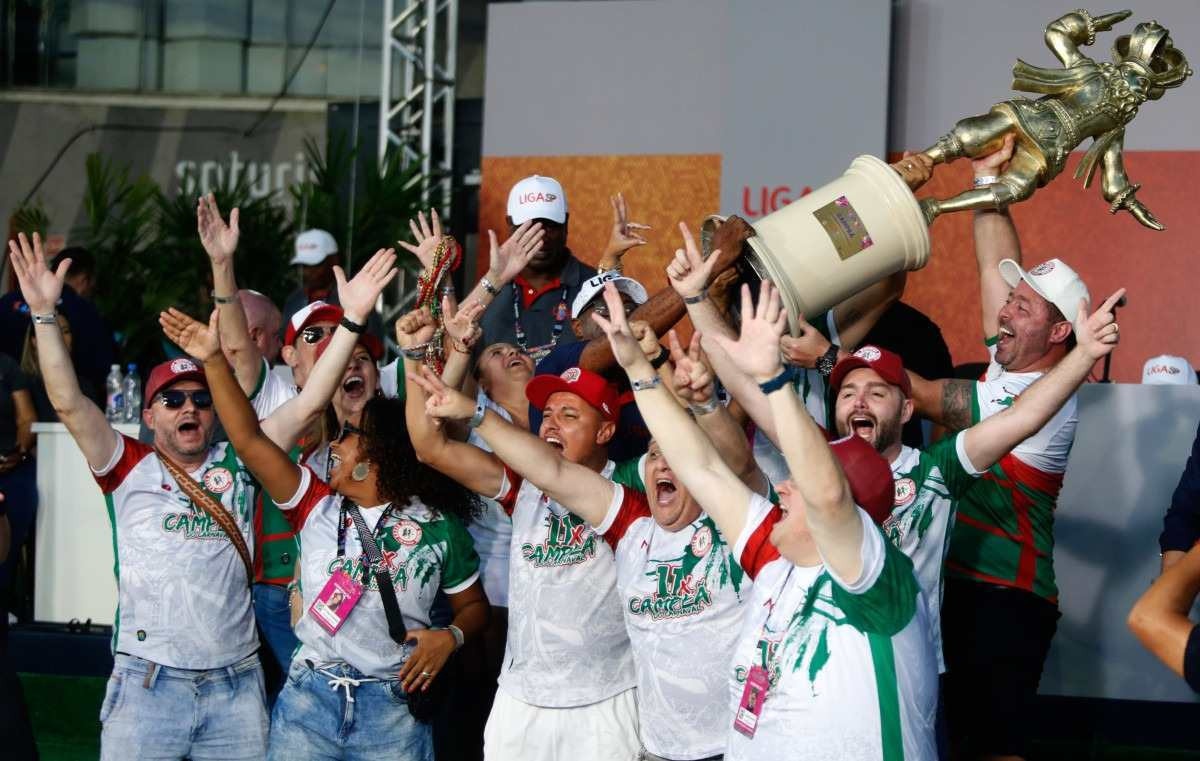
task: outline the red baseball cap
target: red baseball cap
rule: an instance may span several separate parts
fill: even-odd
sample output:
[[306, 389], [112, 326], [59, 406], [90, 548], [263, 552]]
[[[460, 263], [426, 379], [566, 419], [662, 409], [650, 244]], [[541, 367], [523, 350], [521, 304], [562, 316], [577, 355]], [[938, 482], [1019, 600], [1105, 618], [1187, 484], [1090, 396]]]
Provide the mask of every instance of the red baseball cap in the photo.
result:
[[871, 368], [887, 382], [901, 389], [905, 397], [911, 397], [912, 391], [911, 382], [899, 356], [892, 352], [872, 345], [866, 345], [857, 350], [854, 354], [839, 361], [835, 366], [830, 377], [830, 386], [836, 394], [846, 375], [853, 370], [861, 368]]
[[610, 421], [616, 421], [620, 406], [616, 388], [603, 377], [591, 371], [573, 366], [560, 375], [544, 374], [536, 376], [529, 381], [525, 389], [528, 400], [539, 410], [543, 409], [550, 395], [559, 392], [566, 392], [578, 395]]
[[[377, 362], [381, 360], [384, 354], [384, 349], [382, 341], [377, 337], [368, 333], [359, 334], [357, 344], [363, 346], [367, 351], [373, 361]], [[327, 348], [331, 340], [331, 336], [327, 336], [321, 340], [317, 346], [314, 359], [319, 360]]]
[[181, 357], [158, 364], [150, 372], [145, 389], [143, 405], [149, 407], [155, 395], [164, 389], [178, 382], [186, 380], [196, 380], [208, 386], [205, 371], [190, 358]]
[[830, 443], [831, 448], [838, 459], [846, 476], [854, 502], [868, 513], [877, 525], [881, 525], [890, 515], [894, 507], [895, 489], [892, 472], [888, 462], [867, 442], [855, 434]]
[[340, 322], [344, 314], [341, 307], [322, 301], [314, 301], [296, 312], [291, 318], [285, 332], [284, 345], [292, 345], [301, 331], [306, 327], [316, 322], [331, 322], [335, 324]]

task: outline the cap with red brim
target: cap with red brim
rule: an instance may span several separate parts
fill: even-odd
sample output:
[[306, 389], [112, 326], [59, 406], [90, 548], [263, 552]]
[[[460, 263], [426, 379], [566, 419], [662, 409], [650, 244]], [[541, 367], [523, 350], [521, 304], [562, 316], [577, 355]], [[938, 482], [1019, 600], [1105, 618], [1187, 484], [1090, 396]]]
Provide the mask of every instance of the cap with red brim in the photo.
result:
[[546, 374], [534, 376], [526, 386], [526, 395], [530, 402], [539, 410], [543, 409], [549, 397], [554, 393], [565, 392], [577, 395], [594, 408], [607, 420], [616, 421], [620, 406], [616, 388], [603, 377], [586, 369], [571, 367], [559, 375]]

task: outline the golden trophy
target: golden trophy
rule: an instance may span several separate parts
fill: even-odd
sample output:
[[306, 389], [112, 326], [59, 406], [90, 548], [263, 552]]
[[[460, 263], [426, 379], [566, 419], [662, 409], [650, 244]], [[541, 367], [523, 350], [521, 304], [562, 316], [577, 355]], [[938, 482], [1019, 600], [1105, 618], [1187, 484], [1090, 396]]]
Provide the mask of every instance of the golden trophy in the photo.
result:
[[1124, 129], [1145, 101], [1161, 98], [1167, 89], [1177, 87], [1192, 73], [1182, 52], [1175, 48], [1167, 30], [1155, 21], [1139, 23], [1130, 34], [1115, 39], [1112, 62], [1097, 62], [1080, 52], [1080, 47], [1094, 44], [1096, 32], [1106, 31], [1132, 14], [1128, 10], [1096, 16], [1078, 9], [1062, 16], [1046, 27], [1045, 41], [1064, 68], [1038, 68], [1019, 59], [1013, 69], [1013, 89], [1044, 95], [1039, 99], [1016, 98], [996, 104], [988, 113], [963, 119], [923, 154], [936, 164], [962, 157], [980, 157], [998, 150], [1009, 133], [1015, 136], [1013, 157], [994, 183], [944, 199], [927, 198], [919, 202], [901, 176], [904, 160], [894, 168], [871, 156], [859, 156], [843, 176], [754, 223], [753, 228], [733, 217], [713, 233], [713, 246], [736, 250], [743, 239], [749, 246], [743, 269], [750, 278], [766, 278], [777, 284], [793, 322], [800, 312], [812, 317], [880, 279], [899, 271], [920, 269], [929, 258], [928, 225], [941, 214], [972, 209], [1000, 209], [1027, 198], [1062, 172], [1069, 154], [1089, 136], [1094, 140], [1075, 173], [1087, 188], [1100, 169], [1103, 192], [1112, 213], [1125, 209], [1145, 226], [1159, 231], [1164, 227], [1134, 195], [1140, 186], [1130, 183], [1123, 164]]

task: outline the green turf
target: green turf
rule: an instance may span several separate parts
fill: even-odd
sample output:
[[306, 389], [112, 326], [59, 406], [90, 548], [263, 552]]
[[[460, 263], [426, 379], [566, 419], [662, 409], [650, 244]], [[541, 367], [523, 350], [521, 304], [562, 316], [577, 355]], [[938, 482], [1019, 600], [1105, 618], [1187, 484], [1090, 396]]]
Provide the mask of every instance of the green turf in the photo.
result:
[[75, 677], [24, 673], [20, 675], [39, 752], [43, 761], [93, 761], [99, 757], [100, 745], [100, 724], [98, 718], [108, 679], [101, 677]]

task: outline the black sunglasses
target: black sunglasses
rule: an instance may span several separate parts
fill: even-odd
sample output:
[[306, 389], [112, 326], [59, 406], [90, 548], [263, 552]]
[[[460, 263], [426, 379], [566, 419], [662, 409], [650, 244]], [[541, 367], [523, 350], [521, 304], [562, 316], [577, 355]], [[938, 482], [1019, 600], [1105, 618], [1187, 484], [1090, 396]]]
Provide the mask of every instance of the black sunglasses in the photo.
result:
[[332, 335], [335, 329], [334, 327], [312, 326], [304, 328], [301, 332], [301, 337], [306, 344], [315, 344], [319, 342], [327, 335]]
[[180, 409], [189, 398], [197, 409], [206, 409], [211, 407], [213, 403], [211, 394], [208, 390], [202, 389], [191, 391], [176, 390], [172, 389], [160, 392], [163, 406], [168, 409]]
[[340, 442], [347, 436], [352, 434], [361, 435], [363, 434], [363, 430], [348, 422], [344, 422], [336, 440]]

